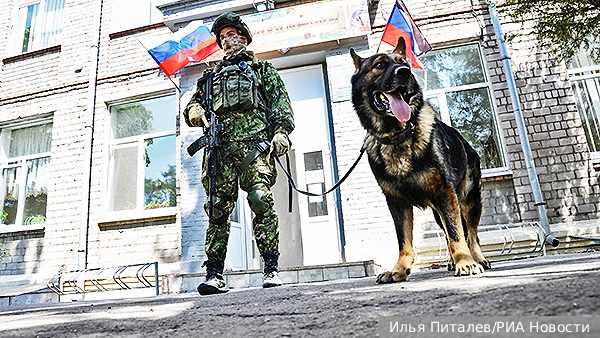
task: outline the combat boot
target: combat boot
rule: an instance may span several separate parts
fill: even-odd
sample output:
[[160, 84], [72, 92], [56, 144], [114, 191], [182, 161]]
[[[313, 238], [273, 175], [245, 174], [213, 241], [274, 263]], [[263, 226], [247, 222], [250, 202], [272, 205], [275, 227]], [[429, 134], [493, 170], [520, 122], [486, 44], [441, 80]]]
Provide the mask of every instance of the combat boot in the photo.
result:
[[263, 257], [264, 261], [264, 267], [263, 288], [267, 288], [281, 286], [282, 282], [279, 277], [278, 272], [278, 264], [279, 252], [275, 250], [269, 252]]
[[207, 295], [225, 293], [229, 291], [229, 288], [223, 277], [224, 262], [210, 259], [205, 261], [202, 266], [206, 268], [206, 278], [205, 282], [200, 284], [197, 289], [201, 295]]

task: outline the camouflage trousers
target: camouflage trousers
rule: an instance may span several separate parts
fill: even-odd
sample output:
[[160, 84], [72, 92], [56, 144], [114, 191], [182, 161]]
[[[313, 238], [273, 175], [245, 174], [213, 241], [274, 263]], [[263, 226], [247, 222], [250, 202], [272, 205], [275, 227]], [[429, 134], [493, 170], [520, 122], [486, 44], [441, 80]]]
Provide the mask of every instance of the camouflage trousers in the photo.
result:
[[[208, 259], [224, 261], [226, 256], [231, 224], [230, 217], [238, 197], [238, 187], [247, 192], [249, 205], [255, 216], [253, 220], [253, 229], [255, 240], [261, 256], [279, 248], [279, 229], [278, 216], [274, 207], [273, 195], [270, 188], [275, 184], [277, 177], [277, 172], [274, 161], [270, 153], [266, 152], [262, 153], [242, 172], [238, 166], [254, 146], [254, 142], [250, 143], [231, 144], [224, 149], [225, 155], [220, 157], [217, 163], [217, 175], [216, 180], [217, 192], [213, 199], [213, 216], [210, 220], [206, 234], [205, 249]], [[203, 185], [208, 196], [209, 180], [207, 175], [205, 159], [202, 180]], [[209, 210], [208, 198], [204, 206], [207, 215]]]

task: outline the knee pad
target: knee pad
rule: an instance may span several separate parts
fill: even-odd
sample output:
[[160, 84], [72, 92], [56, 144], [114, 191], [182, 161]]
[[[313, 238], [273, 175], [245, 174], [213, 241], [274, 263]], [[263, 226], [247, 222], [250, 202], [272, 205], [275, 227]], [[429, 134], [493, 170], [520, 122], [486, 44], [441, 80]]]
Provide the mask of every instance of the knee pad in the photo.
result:
[[273, 200], [272, 193], [266, 185], [262, 184], [256, 184], [249, 189], [247, 198], [250, 206], [253, 212], [258, 215], [263, 215], [273, 208]]
[[[230, 215], [234, 208], [234, 202], [229, 200], [231, 198], [224, 198], [218, 195], [213, 197], [213, 216], [211, 221], [216, 224], [220, 224], [224, 223], [228, 220]], [[209, 204], [207, 200], [204, 206], [205, 211], [208, 216], [209, 213]]]

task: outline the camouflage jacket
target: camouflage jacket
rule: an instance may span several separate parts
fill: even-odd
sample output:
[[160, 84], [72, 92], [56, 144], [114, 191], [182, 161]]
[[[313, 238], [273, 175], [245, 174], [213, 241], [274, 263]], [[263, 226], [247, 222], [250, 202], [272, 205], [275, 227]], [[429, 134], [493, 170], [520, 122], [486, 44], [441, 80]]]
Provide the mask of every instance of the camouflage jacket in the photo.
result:
[[[219, 115], [218, 120], [223, 125], [222, 138], [225, 143], [234, 142], [270, 140], [275, 132], [282, 131], [288, 134], [294, 129], [293, 113], [290, 100], [283, 81], [272, 64], [268, 62], [255, 59], [253, 53], [249, 51], [242, 51], [241, 59], [247, 62], [257, 61], [258, 65], [255, 69], [255, 73], [258, 80], [258, 86], [263, 96], [266, 109], [255, 108], [247, 111], [228, 111]], [[206, 69], [203, 75], [220, 70], [232, 63], [224, 58], [214, 69]], [[186, 107], [200, 103], [200, 94], [196, 92]], [[187, 116], [184, 110], [184, 114], [187, 123]]]

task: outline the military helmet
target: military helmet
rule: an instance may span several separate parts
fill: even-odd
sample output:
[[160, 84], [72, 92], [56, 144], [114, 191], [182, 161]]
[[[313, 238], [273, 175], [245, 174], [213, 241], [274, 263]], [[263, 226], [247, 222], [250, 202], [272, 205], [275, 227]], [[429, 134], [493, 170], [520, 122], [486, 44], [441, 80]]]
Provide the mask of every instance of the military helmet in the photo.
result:
[[219, 36], [221, 30], [227, 27], [233, 27], [238, 29], [239, 34], [245, 36], [245, 37], [249, 45], [252, 41], [252, 36], [250, 31], [247, 25], [243, 22], [238, 14], [231, 12], [227, 12], [222, 14], [215, 20], [213, 25], [211, 31], [216, 36], [217, 40], [217, 44], [222, 48], [221, 43]]

